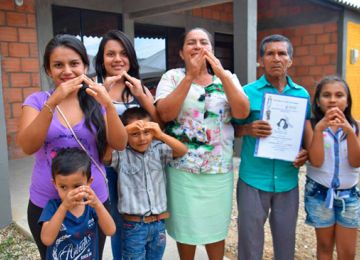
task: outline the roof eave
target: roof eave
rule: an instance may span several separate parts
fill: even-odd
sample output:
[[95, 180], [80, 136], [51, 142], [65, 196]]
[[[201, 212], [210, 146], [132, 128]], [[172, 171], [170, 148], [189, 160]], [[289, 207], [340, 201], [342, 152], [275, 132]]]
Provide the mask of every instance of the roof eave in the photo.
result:
[[355, 11], [360, 12], [360, 1], [358, 0], [327, 0], [330, 2], [340, 5], [344, 7]]

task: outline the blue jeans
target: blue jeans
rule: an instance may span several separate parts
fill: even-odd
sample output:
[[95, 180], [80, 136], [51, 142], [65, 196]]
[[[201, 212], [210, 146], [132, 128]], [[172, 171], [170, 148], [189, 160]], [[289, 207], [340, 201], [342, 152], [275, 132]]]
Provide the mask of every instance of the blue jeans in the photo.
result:
[[349, 228], [356, 228], [360, 227], [360, 194], [359, 189], [355, 186], [349, 189], [339, 190], [343, 192], [345, 191], [348, 193], [346, 197], [334, 200], [333, 208], [326, 208], [325, 199], [327, 194], [328, 188], [320, 184], [309, 178], [307, 178], [305, 188], [304, 196], [306, 216], [306, 223], [316, 228], [321, 228], [330, 227], [335, 224], [339, 224], [344, 227]]
[[116, 227], [116, 233], [112, 236], [111, 237], [111, 246], [113, 257], [114, 260], [121, 260], [122, 258], [122, 246], [121, 242], [122, 226], [122, 218], [117, 208], [118, 198], [117, 187], [117, 183], [118, 175], [114, 168], [110, 167], [106, 167], [106, 173], [108, 181], [109, 192], [110, 204], [110, 213], [112, 217], [114, 220]]
[[157, 221], [149, 223], [127, 221], [123, 219], [122, 236], [122, 256], [124, 260], [161, 260], [165, 250], [166, 242], [165, 224], [164, 220]]

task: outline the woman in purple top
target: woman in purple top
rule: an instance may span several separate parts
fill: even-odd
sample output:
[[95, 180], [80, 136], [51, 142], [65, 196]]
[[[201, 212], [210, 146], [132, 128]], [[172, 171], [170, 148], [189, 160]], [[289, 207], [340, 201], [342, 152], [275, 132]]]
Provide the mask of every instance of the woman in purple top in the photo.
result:
[[[35, 154], [35, 161], [30, 189], [30, 198], [28, 208], [28, 218], [29, 226], [40, 252], [41, 258], [45, 259], [46, 247], [40, 242], [40, 228], [38, 221], [43, 208], [50, 199], [59, 198], [51, 179], [51, 159], [58, 149], [66, 147], [79, 147], [78, 143], [67, 126], [65, 119], [61, 116], [56, 107], [60, 108], [80, 141], [104, 172], [102, 161], [107, 145], [118, 150], [123, 150], [127, 142], [127, 133], [105, 88], [94, 82], [85, 75], [89, 62], [84, 45], [75, 36], [67, 35], [58, 35], [51, 40], [46, 47], [44, 55], [43, 65], [47, 75], [54, 81], [55, 89], [48, 92], [38, 92], [31, 95], [24, 101], [17, 139], [18, 143], [26, 154]], [[91, 186], [105, 206], [108, 202], [108, 195], [105, 178], [93, 163], [91, 169], [94, 180]], [[99, 235], [99, 251], [101, 257], [105, 239], [105, 235]]]

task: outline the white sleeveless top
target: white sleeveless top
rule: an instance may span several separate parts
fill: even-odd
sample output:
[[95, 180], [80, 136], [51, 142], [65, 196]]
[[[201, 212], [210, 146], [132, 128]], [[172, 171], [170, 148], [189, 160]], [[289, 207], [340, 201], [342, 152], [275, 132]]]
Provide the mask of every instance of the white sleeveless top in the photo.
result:
[[[132, 97], [132, 100], [128, 102], [121, 102], [114, 100], [112, 100], [112, 102], [114, 105], [118, 115], [121, 116], [125, 111], [126, 110], [133, 107], [140, 107], [140, 105], [138, 101], [135, 97]], [[97, 75], [95, 78], [95, 82], [99, 83], [100, 84], [104, 84], [100, 82], [99, 81]], [[104, 82], [104, 78], [103, 81], [101, 82]]]
[[133, 107], [140, 107], [140, 105], [138, 101], [133, 97], [133, 99], [129, 102], [121, 102], [113, 100], [114, 101], [112, 101], [116, 109], [118, 115], [121, 116], [125, 111], [126, 110]]
[[[350, 188], [354, 186], [358, 183], [359, 178], [360, 168], [355, 168], [351, 167], [348, 161], [348, 156], [347, 139], [342, 139], [343, 132], [341, 128], [337, 131], [340, 131], [338, 135], [339, 145], [335, 140], [334, 134], [330, 128], [328, 128], [323, 132], [324, 140], [324, 161], [321, 167], [319, 168], [313, 166], [309, 163], [307, 163], [307, 176], [318, 183], [329, 188], [331, 187], [331, 183], [336, 170], [339, 169], [339, 176], [340, 186], [336, 189], [346, 189]], [[339, 158], [338, 163], [336, 158]]]

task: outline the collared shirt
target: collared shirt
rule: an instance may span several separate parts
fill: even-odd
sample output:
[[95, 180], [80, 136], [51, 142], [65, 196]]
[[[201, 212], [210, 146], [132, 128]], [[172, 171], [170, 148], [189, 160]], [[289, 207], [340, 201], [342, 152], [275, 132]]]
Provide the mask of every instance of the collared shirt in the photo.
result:
[[[260, 190], [270, 192], [283, 192], [288, 191], [296, 187], [298, 183], [298, 168], [294, 167], [292, 162], [285, 161], [274, 159], [269, 159], [257, 157], [254, 156], [256, 140], [253, 136], [245, 135], [243, 139], [241, 155], [241, 161], [239, 169], [239, 177], [247, 184]], [[234, 123], [239, 124], [247, 124], [260, 119], [260, 115], [263, 99], [265, 93], [282, 94], [305, 98], [309, 99], [306, 118], [310, 120], [311, 110], [309, 96], [308, 92], [302, 87], [296, 84], [287, 75], [287, 84], [282, 93], [279, 93], [277, 89], [269, 83], [264, 75], [256, 81], [244, 86], [244, 90], [248, 97], [250, 102], [250, 114], [246, 119], [240, 120], [234, 120]]]
[[[211, 85], [204, 87], [193, 82], [182, 105], [180, 113], [175, 120], [167, 124], [166, 132], [170, 135], [180, 140], [188, 146], [188, 152], [184, 156], [174, 159], [170, 164], [171, 167], [194, 174], [208, 174], [227, 173], [232, 171], [232, 164], [234, 133], [233, 127], [231, 123], [231, 117], [230, 106], [225, 93], [220, 79], [214, 76]], [[166, 72], [162, 77], [158, 85], [156, 93], [156, 101], [166, 97], [176, 89], [185, 76], [185, 69], [173, 69]], [[233, 74], [232, 79], [236, 87], [243, 92], [242, 88], [235, 74]]]
[[118, 173], [118, 209], [121, 214], [128, 214], [144, 216], [144, 215], [159, 214], [166, 211], [167, 207], [166, 186], [166, 177], [165, 168], [173, 157], [172, 149], [167, 144], [154, 140], [145, 153], [140, 153], [127, 146], [125, 150], [113, 152], [112, 165]]
[[335, 173], [338, 172], [338, 176], [339, 186], [337, 189], [347, 189], [351, 188], [357, 184], [359, 179], [360, 168], [356, 168], [352, 167], [349, 163], [348, 156], [348, 152], [347, 139], [343, 137], [344, 132], [340, 127], [335, 134], [331, 129], [332, 128], [328, 128], [323, 132], [324, 146], [324, 159], [323, 164], [319, 167], [315, 167], [308, 163], [307, 164], [307, 174], [311, 179], [324, 186], [330, 188], [332, 187], [332, 183]]

